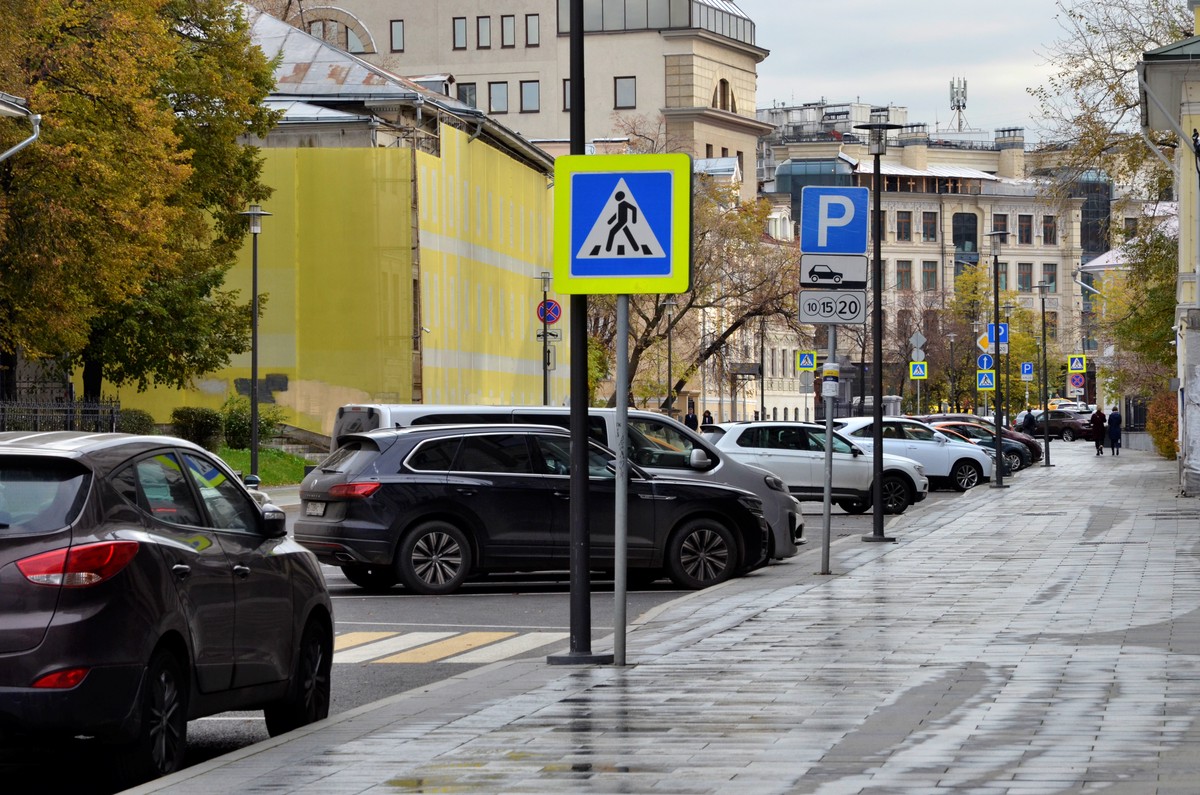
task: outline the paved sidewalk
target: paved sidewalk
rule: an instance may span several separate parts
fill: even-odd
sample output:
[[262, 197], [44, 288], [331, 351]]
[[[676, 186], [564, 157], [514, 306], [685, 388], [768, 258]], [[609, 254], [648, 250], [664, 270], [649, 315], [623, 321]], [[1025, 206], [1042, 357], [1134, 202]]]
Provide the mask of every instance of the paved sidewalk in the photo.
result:
[[[844, 539], [833, 546], [831, 577], [814, 574], [818, 557], [813, 554], [668, 604], [628, 634], [628, 667], [558, 667], [536, 660], [504, 662], [385, 700], [191, 768], [131, 792], [212, 793], [815, 793], [1197, 793], [1200, 787], [1200, 502], [1176, 497], [1175, 464], [1141, 451], [1097, 457], [1091, 444], [1055, 444], [1050, 467], [1035, 466], [1007, 480], [1009, 489], [980, 487], [952, 500], [916, 507], [887, 524], [895, 545]], [[820, 527], [808, 529], [815, 547]]]

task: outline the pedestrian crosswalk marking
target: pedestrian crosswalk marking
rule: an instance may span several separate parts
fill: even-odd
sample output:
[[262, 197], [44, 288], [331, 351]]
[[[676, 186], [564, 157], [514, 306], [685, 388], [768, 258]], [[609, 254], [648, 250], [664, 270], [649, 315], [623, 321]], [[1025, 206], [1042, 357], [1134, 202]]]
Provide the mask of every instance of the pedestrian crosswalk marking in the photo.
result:
[[620, 178], [576, 254], [577, 259], [609, 258], [632, 259], [665, 257], [665, 252], [624, 178]]
[[401, 632], [344, 632], [335, 638], [335, 653], [333, 662], [337, 664], [370, 663], [413, 663], [436, 662], [467, 664], [479, 664], [500, 661], [569, 638], [567, 632], [533, 632], [519, 633], [508, 631], [484, 632]]
[[342, 652], [336, 652], [334, 656], [334, 663], [362, 663], [383, 656], [392, 654], [446, 638], [456, 634], [452, 632], [414, 632], [395, 636], [382, 640], [367, 644]]
[[569, 632], [531, 632], [446, 659], [446, 663], [487, 663], [499, 661], [552, 643], [556, 643], [569, 638]]
[[440, 660], [449, 655], [465, 652], [486, 644], [512, 637], [516, 633], [510, 632], [469, 632], [381, 659], [374, 660], [375, 663], [424, 663]]

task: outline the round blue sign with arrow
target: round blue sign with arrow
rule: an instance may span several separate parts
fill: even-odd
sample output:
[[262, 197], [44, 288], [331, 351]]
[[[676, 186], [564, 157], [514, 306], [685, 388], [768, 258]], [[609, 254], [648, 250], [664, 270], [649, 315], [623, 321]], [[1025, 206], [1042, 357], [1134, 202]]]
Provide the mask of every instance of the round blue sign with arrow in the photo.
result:
[[978, 356], [977, 363], [978, 369], [983, 370], [989, 370], [993, 369], [994, 361], [994, 357], [989, 354], [985, 353]]

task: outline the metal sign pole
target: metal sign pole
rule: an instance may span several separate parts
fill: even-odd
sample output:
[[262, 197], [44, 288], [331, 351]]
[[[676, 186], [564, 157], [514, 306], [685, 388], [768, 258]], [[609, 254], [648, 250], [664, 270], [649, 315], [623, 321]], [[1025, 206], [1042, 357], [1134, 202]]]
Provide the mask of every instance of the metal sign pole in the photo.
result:
[[827, 576], [830, 572], [832, 480], [833, 459], [832, 454], [833, 419], [835, 410], [839, 369], [836, 363], [836, 326], [830, 325], [828, 329], [828, 344], [827, 359], [822, 374], [822, 386], [821, 395], [824, 400], [825, 420], [824, 490], [823, 499], [822, 538], [821, 573]]
[[628, 458], [628, 422], [627, 418], [629, 387], [628, 370], [629, 296], [622, 294], [617, 297], [617, 332], [616, 345], [617, 353], [616, 388], [616, 461], [614, 549], [614, 632], [613, 663], [623, 667], [626, 663], [627, 544], [629, 463]]

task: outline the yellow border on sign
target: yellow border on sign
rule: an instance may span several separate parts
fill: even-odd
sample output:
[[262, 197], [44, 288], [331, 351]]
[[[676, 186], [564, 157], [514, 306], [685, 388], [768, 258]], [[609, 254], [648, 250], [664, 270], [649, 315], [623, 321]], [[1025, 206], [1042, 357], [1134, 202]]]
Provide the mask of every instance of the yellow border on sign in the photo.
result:
[[[1068, 357], [1068, 372], [1072, 374], [1077, 373], [1081, 373], [1086, 374], [1086, 355], [1080, 354], [1076, 354]], [[1080, 368], [1076, 369], [1072, 367], [1073, 363], [1077, 360], [1080, 360], [1081, 364]]]
[[[798, 351], [795, 352], [795, 369], [798, 371], [806, 371], [815, 372], [817, 365], [817, 351]], [[806, 355], [811, 356], [812, 366], [808, 367], [801, 366], [801, 358]]]
[[[977, 391], [995, 391], [996, 387], [996, 370], [977, 370]], [[980, 376], [985, 374], [990, 375], [992, 380], [992, 386], [983, 386], [979, 385], [979, 376]]]
[[[923, 380], [928, 378], [928, 368], [926, 362], [914, 362], [910, 361], [910, 380]], [[923, 374], [919, 375], [914, 374], [919, 368]]]
[[[562, 294], [675, 294], [687, 292], [691, 288], [692, 158], [682, 153], [664, 154], [600, 155], [569, 155], [557, 157], [555, 164], [553, 290]], [[601, 173], [624, 174], [635, 172], [673, 172], [671, 204], [672, 217], [670, 273], [665, 276], [641, 277], [583, 277], [570, 275], [571, 245], [572, 173]]]

